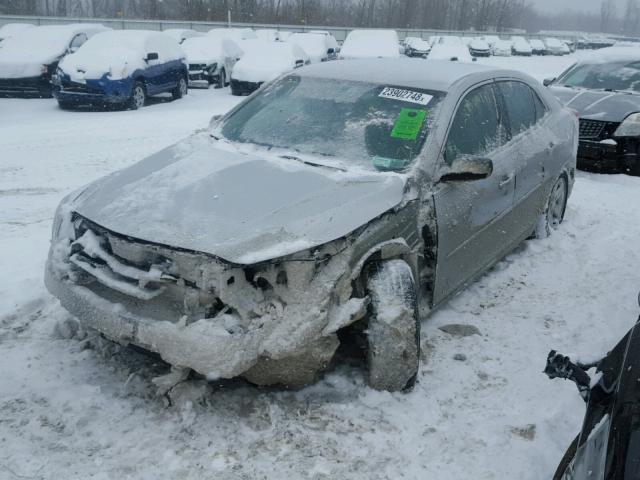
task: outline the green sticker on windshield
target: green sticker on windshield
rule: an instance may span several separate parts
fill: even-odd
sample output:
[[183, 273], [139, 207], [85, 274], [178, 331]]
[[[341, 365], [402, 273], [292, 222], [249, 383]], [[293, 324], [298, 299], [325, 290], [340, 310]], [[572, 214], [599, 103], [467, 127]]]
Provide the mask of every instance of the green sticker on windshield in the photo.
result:
[[427, 111], [425, 110], [406, 108], [402, 108], [395, 122], [394, 127], [391, 133], [391, 137], [404, 140], [416, 140], [421, 130], [423, 124], [426, 117]]

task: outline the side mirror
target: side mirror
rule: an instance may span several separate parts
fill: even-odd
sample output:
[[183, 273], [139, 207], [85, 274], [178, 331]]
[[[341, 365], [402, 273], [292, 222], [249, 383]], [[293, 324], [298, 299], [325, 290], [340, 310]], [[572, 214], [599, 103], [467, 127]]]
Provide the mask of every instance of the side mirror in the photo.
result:
[[145, 61], [147, 62], [160, 59], [159, 58], [159, 54], [156, 52], [152, 52], [154, 53], [148, 53], [146, 58]]
[[552, 77], [554, 78], [545, 78], [543, 81], [543, 85], [546, 87], [552, 84], [556, 79], [556, 77]]
[[440, 180], [444, 182], [473, 181], [488, 178], [493, 173], [493, 164], [492, 159], [481, 157], [465, 155], [455, 159], [447, 171], [441, 176]]

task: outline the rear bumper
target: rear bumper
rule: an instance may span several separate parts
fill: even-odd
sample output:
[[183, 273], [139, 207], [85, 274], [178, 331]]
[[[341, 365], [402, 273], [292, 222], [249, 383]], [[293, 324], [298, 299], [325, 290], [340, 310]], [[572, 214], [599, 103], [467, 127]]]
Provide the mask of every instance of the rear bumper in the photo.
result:
[[233, 95], [240, 96], [244, 96], [249, 95], [255, 91], [259, 89], [263, 82], [249, 82], [232, 79], [231, 82], [231, 91]]
[[43, 76], [37, 76], [39, 77], [15, 78], [0, 78], [0, 96], [5, 97], [30, 98], [50, 98], [52, 94], [52, 86], [48, 78]]

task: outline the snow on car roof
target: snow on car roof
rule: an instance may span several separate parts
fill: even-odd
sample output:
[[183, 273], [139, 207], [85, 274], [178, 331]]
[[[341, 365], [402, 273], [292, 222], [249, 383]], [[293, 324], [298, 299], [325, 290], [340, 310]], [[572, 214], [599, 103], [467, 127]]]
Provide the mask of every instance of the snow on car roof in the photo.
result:
[[400, 56], [399, 40], [396, 30], [353, 30], [348, 35], [342, 46], [341, 55], [345, 58], [372, 58], [385, 57], [396, 58]]
[[452, 84], [463, 77], [480, 72], [499, 71], [495, 68], [483, 65], [437, 60], [416, 61], [408, 58], [398, 59], [368, 59], [335, 61], [312, 65], [296, 71], [298, 75], [311, 77], [332, 78], [349, 81], [360, 81], [388, 85], [393, 85], [442, 91], [447, 91]]
[[313, 63], [318, 62], [327, 57], [328, 49], [327, 38], [324, 34], [310, 33], [293, 33], [287, 40], [287, 42], [296, 44], [304, 50], [310, 58]]
[[34, 24], [24, 23], [11, 23], [0, 26], [0, 40], [7, 38], [14, 35], [19, 32], [30, 28], [34, 28]]
[[239, 58], [244, 54], [242, 50], [233, 39], [225, 36], [221, 37], [205, 35], [203, 36], [189, 38], [184, 41], [181, 46], [187, 56], [189, 63], [199, 63], [222, 62], [225, 56]]

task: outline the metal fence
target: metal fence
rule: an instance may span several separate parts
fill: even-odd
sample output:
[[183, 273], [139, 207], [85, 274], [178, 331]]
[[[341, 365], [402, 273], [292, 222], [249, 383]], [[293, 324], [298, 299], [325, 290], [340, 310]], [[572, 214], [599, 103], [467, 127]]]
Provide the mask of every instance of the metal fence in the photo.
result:
[[[73, 23], [99, 23], [114, 29], [132, 29], [163, 30], [177, 28], [193, 29], [199, 31], [207, 31], [213, 28], [229, 27], [236, 27], [260, 29], [271, 29], [295, 32], [303, 32], [311, 30], [322, 30], [331, 32], [338, 41], [343, 41], [349, 32], [357, 27], [339, 27], [288, 25], [254, 23], [181, 21], [169, 20], [146, 20], [134, 19], [51, 17], [0, 15], [0, 26], [7, 23], [31, 23], [37, 25], [51, 25]], [[408, 36], [426, 38], [436, 35], [472, 36], [493, 35], [503, 38], [508, 38], [516, 33], [503, 33], [476, 31], [439, 30], [427, 29], [401, 29], [395, 28], [401, 40]], [[576, 41], [577, 35], [556, 34], [521, 34], [529, 39], [555, 37]]]

